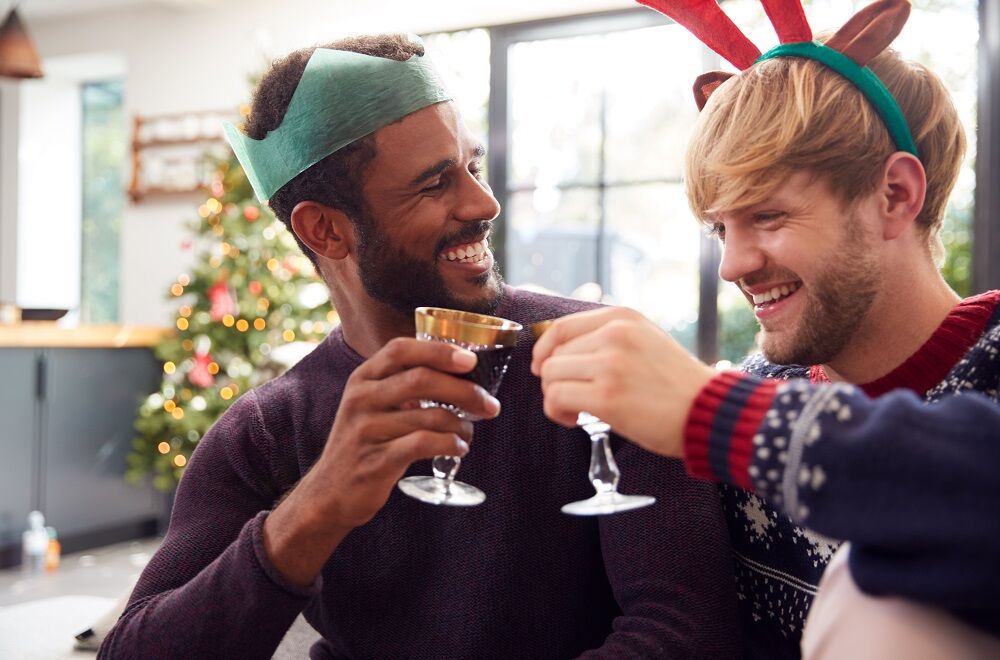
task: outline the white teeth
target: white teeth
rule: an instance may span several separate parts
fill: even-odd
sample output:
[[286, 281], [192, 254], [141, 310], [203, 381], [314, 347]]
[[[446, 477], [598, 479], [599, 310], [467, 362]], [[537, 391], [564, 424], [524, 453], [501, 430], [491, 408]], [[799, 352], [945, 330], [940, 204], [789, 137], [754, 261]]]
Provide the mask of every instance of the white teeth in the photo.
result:
[[442, 253], [442, 258], [451, 261], [458, 261], [466, 263], [473, 262], [478, 262], [483, 260], [488, 249], [485, 241], [478, 241], [478, 242], [450, 249], [446, 252]]
[[771, 289], [760, 294], [751, 294], [754, 305], [760, 305], [769, 302], [774, 301], [787, 296], [796, 291], [800, 286], [797, 282], [789, 285], [776, 286]]

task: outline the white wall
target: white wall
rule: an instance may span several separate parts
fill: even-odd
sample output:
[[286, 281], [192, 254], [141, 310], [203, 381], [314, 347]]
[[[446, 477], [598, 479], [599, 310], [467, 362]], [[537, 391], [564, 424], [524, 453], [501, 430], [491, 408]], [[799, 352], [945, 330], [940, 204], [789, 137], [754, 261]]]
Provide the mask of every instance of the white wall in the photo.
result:
[[[66, 18], [32, 21], [29, 27], [42, 57], [113, 51], [125, 57], [128, 71], [125, 90], [126, 116], [234, 108], [249, 99], [248, 76], [261, 70], [267, 61], [290, 50], [351, 34], [400, 31], [418, 33], [504, 23], [636, 6], [629, 0], [490, 0], [391, 0], [362, 2], [343, 0], [290, 0], [285, 2], [220, 0], [211, 7], [186, 9], [152, 6]], [[182, 223], [195, 214], [196, 202], [152, 200], [127, 207], [122, 228], [120, 320], [124, 323], [169, 324], [174, 306], [162, 299], [165, 288], [188, 264], [189, 256], [179, 248], [185, 236]]]

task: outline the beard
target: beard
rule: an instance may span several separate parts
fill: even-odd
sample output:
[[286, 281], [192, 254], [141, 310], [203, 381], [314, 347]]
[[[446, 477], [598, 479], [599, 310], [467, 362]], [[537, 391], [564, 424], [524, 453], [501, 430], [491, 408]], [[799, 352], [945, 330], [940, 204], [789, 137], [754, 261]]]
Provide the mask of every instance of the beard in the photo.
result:
[[[768, 360], [775, 364], [815, 365], [829, 363], [844, 350], [855, 336], [874, 302], [880, 280], [877, 261], [868, 250], [860, 222], [852, 215], [845, 228], [844, 238], [834, 251], [827, 267], [819, 271], [813, 283], [801, 291], [806, 294], [804, 310], [795, 328], [785, 337], [763, 332], [761, 351]], [[767, 274], [758, 281], [768, 281], [773, 275]]]
[[437, 256], [446, 246], [481, 236], [491, 227], [488, 221], [466, 224], [458, 231], [440, 240], [431, 259], [421, 259], [405, 252], [400, 246], [394, 245], [387, 234], [380, 229], [370, 216], [355, 222], [358, 239], [358, 268], [361, 282], [369, 296], [404, 314], [411, 314], [415, 308], [423, 306], [449, 308], [493, 316], [502, 298], [502, 278], [495, 262], [492, 269], [469, 280], [481, 289], [482, 294], [474, 297], [458, 296], [450, 291], [437, 266]]

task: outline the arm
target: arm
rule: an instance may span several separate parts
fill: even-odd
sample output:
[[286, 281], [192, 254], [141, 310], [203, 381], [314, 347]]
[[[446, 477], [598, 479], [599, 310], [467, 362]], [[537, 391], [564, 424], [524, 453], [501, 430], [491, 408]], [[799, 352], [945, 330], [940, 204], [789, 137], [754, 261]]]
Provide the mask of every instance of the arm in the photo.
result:
[[412, 461], [443, 453], [463, 455], [471, 438], [471, 424], [444, 410], [421, 410], [412, 404], [423, 397], [449, 402], [487, 419], [499, 413], [499, 404], [475, 384], [447, 374], [467, 372], [475, 363], [475, 356], [442, 343], [397, 338], [374, 355], [350, 376], [321, 457], [273, 511], [267, 511], [282, 494], [271, 476], [279, 447], [266, 429], [254, 391], [241, 398], [202, 439], [180, 484], [169, 531], [163, 545], [145, 570], [122, 617], [103, 644], [99, 655], [106, 658], [212, 656], [268, 659], [299, 612], [321, 590], [319, 572], [348, 531], [368, 521], [383, 506], [398, 479]]
[[1000, 573], [995, 562], [1000, 550], [1000, 405], [979, 393], [969, 392], [927, 404], [908, 391], [896, 391], [874, 400], [849, 385], [813, 385], [800, 381], [781, 383], [728, 372], [715, 377], [696, 399], [686, 425], [685, 460], [692, 474], [753, 489], [783, 509], [799, 524], [831, 537], [853, 541], [849, 568], [862, 590], [873, 595], [895, 595], [942, 607], [979, 626], [1000, 634], [1000, 607], [994, 597], [1000, 587]]
[[584, 653], [582, 658], [735, 658], [740, 656], [737, 605], [730, 547], [715, 486], [688, 477], [679, 461], [652, 455], [630, 443], [621, 442], [614, 453], [622, 473], [622, 491], [657, 496], [657, 505], [645, 509], [601, 517], [599, 522], [605, 570], [622, 613], [613, 620], [613, 631], [600, 648]]
[[201, 440], [189, 463], [175, 499], [170, 528], [164, 542], [142, 574], [125, 611], [100, 648], [100, 658], [162, 657], [189, 657], [205, 650], [223, 657], [267, 658], [272, 654], [290, 625], [317, 589], [318, 585], [297, 589], [274, 570], [262, 549], [262, 528], [266, 511], [278, 495], [269, 485], [260, 419], [253, 391], [237, 401]]
[[979, 393], [968, 392], [928, 405], [913, 395], [898, 391], [874, 400], [846, 385], [813, 386], [799, 381], [783, 387], [805, 389], [776, 393], [780, 381], [762, 381], [733, 373], [720, 375], [695, 359], [651, 322], [632, 310], [607, 308], [560, 318], [535, 346], [532, 370], [542, 378], [546, 414], [558, 423], [569, 424], [574, 410], [586, 409], [644, 448], [665, 456], [684, 457], [693, 474], [758, 490], [803, 525], [855, 544], [850, 560], [855, 579], [867, 592], [908, 597], [948, 609], [970, 621], [1000, 633], [1000, 606], [990, 600], [1000, 589], [1000, 573], [994, 560], [1000, 553], [1000, 406]]

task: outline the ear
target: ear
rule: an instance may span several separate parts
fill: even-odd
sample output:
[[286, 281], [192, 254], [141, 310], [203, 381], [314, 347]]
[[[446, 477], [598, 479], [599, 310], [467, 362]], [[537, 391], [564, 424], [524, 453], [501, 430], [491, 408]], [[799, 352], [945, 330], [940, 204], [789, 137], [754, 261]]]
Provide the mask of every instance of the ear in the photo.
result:
[[722, 71], [711, 71], [700, 75], [696, 78], [693, 89], [695, 100], [699, 111], [703, 110], [711, 94], [723, 83], [733, 76], [733, 73]]
[[353, 227], [347, 215], [337, 209], [312, 201], [302, 201], [295, 206], [291, 214], [291, 222], [292, 228], [297, 237], [318, 255], [333, 259], [343, 259], [353, 251], [354, 239]]
[[825, 45], [851, 58], [860, 66], [864, 66], [877, 55], [887, 48], [900, 32], [907, 20], [911, 10], [910, 0], [877, 0], [854, 15]]
[[888, 158], [885, 165], [882, 185], [878, 190], [879, 197], [878, 204], [883, 223], [883, 237], [888, 240], [895, 239], [914, 223], [924, 205], [927, 185], [925, 172], [920, 160], [908, 153], [898, 151]]

